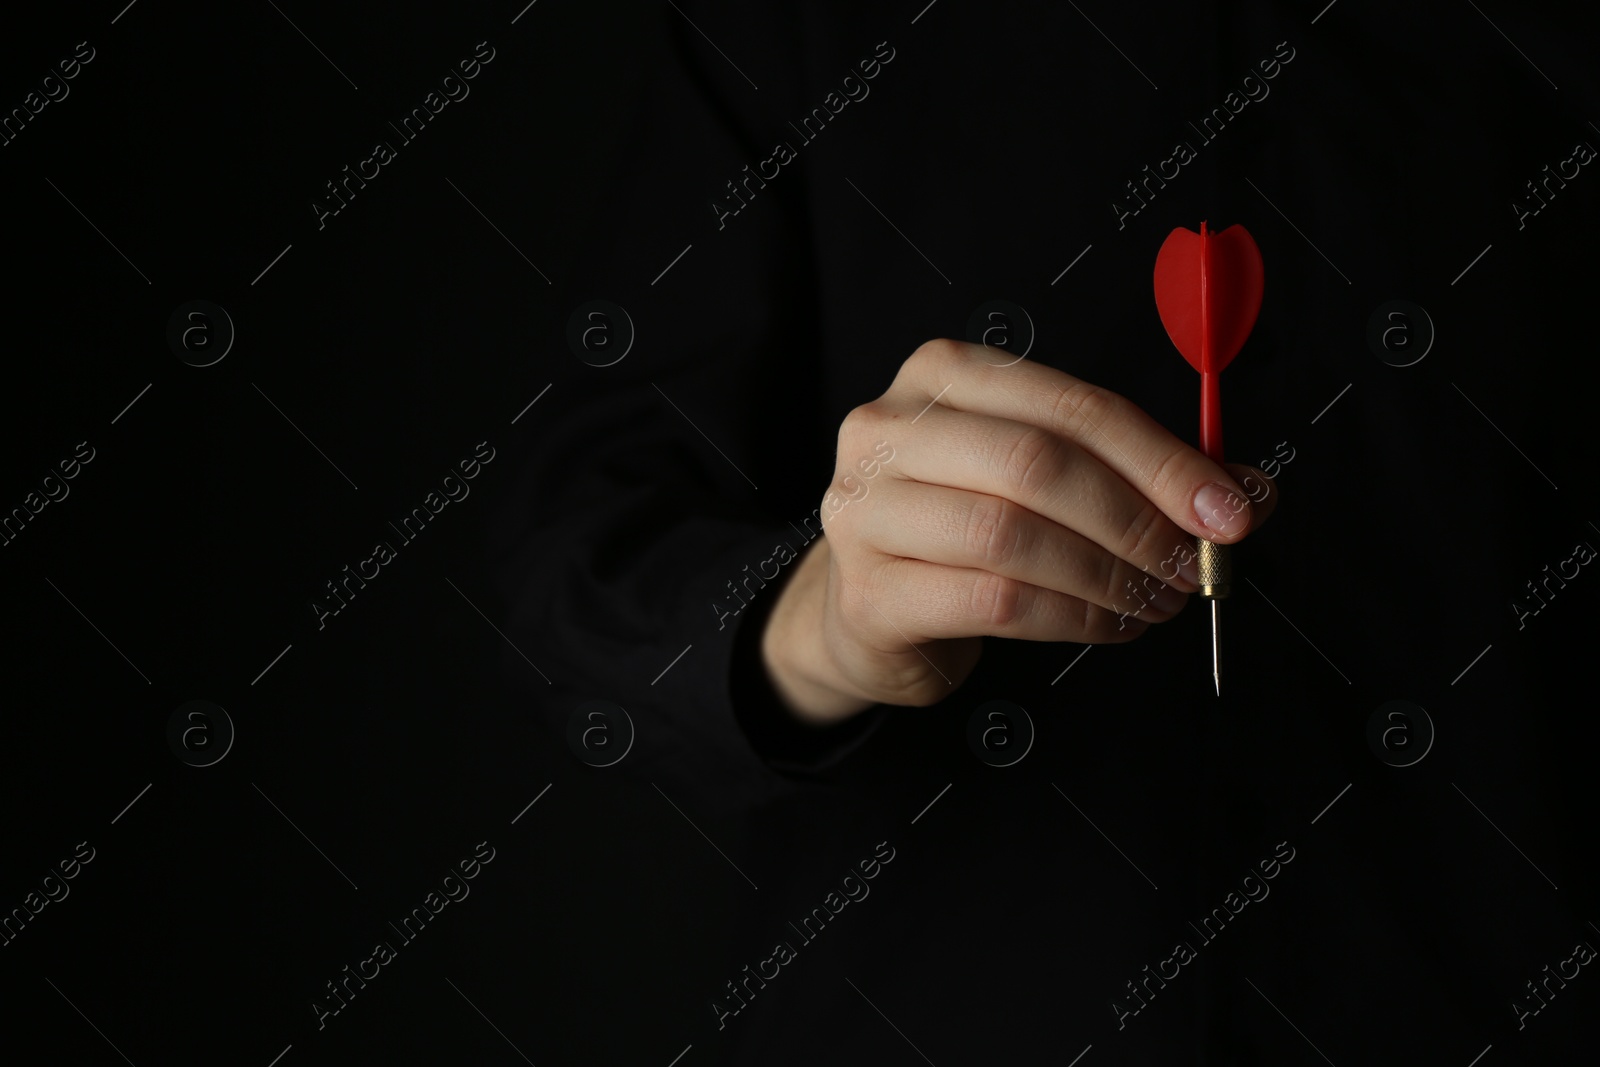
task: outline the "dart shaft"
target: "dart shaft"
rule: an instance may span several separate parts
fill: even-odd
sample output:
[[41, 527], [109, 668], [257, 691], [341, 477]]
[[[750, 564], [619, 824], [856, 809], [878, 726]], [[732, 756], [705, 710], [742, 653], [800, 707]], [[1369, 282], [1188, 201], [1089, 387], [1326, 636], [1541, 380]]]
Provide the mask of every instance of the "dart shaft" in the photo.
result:
[[1222, 464], [1224, 460], [1220, 392], [1220, 372], [1201, 372], [1201, 404], [1199, 424], [1200, 450], [1215, 463]]

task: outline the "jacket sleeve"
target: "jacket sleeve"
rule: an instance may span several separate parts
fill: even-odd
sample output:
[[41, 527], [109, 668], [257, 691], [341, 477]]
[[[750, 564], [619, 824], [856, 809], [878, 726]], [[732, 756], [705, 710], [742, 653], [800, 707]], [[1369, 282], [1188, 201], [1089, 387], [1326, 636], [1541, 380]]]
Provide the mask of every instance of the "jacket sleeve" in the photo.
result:
[[[636, 733], [624, 767], [642, 774], [781, 785], [786, 777], [825, 773], [872, 731], [889, 710], [876, 708], [838, 727], [815, 729], [792, 721], [775, 701], [759, 659], [759, 637], [766, 615], [814, 527], [804, 524], [829, 482], [836, 432], [818, 417], [821, 352], [813, 324], [817, 309], [800, 173], [787, 173], [768, 190], [751, 181], [745, 208], [730, 215], [729, 184], [767, 155], [750, 131], [771, 135], [773, 123], [758, 107], [782, 108], [785, 62], [795, 63], [778, 20], [737, 35], [740, 21], [722, 16], [718, 43], [763, 59], [759, 94], [680, 17], [668, 10], [663, 25], [672, 45], [644, 95], [635, 135], [627, 138], [582, 261], [559, 287], [558, 310], [579, 320], [544, 331], [569, 342], [548, 345], [549, 394], [521, 418], [517, 483], [497, 524], [494, 553], [507, 635], [548, 677], [548, 683], [508, 649], [508, 677], [540, 706], [558, 732], [585, 701], [602, 700], [623, 707]], [[598, 299], [612, 304], [594, 319], [584, 306]]]

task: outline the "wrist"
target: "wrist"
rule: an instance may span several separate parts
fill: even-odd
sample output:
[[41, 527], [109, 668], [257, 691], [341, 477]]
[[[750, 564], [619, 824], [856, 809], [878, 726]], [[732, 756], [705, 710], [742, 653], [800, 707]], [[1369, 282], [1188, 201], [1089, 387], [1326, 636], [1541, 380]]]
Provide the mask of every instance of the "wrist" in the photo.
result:
[[782, 706], [796, 721], [819, 728], [839, 724], [874, 706], [875, 702], [848, 688], [825, 644], [823, 629], [823, 612], [829, 561], [829, 545], [824, 537], [807, 550], [770, 613], [761, 637], [761, 660], [769, 683]]

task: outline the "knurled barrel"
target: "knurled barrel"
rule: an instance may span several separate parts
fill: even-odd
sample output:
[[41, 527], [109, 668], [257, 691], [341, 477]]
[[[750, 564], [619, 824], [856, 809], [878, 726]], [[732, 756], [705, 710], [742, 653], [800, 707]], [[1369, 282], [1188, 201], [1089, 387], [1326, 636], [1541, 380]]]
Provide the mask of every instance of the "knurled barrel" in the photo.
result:
[[1201, 596], [1208, 599], [1225, 599], [1231, 591], [1231, 573], [1228, 546], [1197, 538], [1198, 570]]

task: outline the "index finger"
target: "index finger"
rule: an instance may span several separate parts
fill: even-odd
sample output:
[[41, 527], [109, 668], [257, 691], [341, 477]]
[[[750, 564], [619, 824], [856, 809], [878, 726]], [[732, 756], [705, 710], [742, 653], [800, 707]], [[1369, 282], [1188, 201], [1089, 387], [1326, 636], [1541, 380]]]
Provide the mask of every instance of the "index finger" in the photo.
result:
[[997, 367], [983, 357], [991, 350], [981, 345], [942, 339], [923, 344], [903, 365], [890, 391], [912, 392], [946, 408], [1009, 419], [1043, 428], [1075, 442], [1133, 486], [1179, 526], [1204, 539], [1227, 544], [1241, 539], [1253, 524], [1249, 495], [1226, 469], [1182, 441], [1131, 402], [1117, 394], [1037, 362], [1023, 360]]

